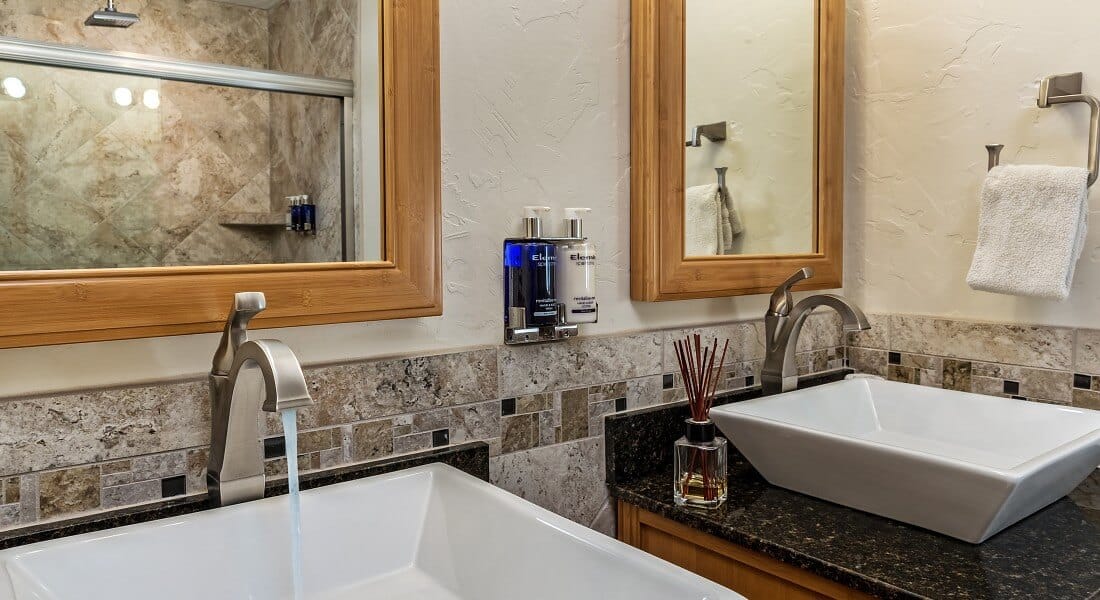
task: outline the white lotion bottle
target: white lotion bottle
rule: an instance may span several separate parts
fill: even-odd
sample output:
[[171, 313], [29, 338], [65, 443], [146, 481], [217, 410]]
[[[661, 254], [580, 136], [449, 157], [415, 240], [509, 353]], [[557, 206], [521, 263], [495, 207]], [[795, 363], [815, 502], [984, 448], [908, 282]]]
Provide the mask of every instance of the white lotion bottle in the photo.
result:
[[[596, 323], [598, 318], [598, 305], [596, 291], [596, 250], [591, 243], [577, 241], [569, 243], [562, 248], [557, 273], [557, 288], [559, 297], [565, 305], [565, 321], [570, 324]], [[592, 210], [588, 208], [566, 208], [566, 235], [571, 238], [583, 238], [583, 220]]]

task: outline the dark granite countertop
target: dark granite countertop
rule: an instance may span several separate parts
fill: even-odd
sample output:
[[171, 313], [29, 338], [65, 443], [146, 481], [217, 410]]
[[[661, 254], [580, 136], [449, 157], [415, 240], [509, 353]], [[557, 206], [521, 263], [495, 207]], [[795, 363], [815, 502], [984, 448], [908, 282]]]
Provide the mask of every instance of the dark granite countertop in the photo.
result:
[[[209, 501], [206, 493], [59, 521], [49, 522], [34, 526], [0, 533], [0, 550], [51, 540], [195, 513], [214, 508]], [[472, 442], [417, 453], [350, 465], [329, 470], [303, 474], [300, 479], [300, 489], [306, 490], [398, 471], [434, 463], [446, 464], [486, 481], [489, 480], [489, 445], [484, 442]], [[288, 494], [287, 478], [268, 480], [265, 492], [265, 498]]]
[[[1100, 512], [1097, 508], [1098, 483], [1094, 479], [1075, 492], [978, 546], [770, 485], [731, 446], [728, 502], [716, 511], [676, 507], [672, 498], [671, 443], [681, 435], [686, 407], [675, 405], [609, 417], [606, 423], [608, 479], [612, 495], [618, 499], [869, 594], [884, 598], [977, 599], [1054, 599], [1083, 600], [1100, 598]], [[761, 396], [755, 389], [725, 397], [722, 402], [738, 401]], [[843, 372], [806, 382], [812, 384], [836, 380]]]

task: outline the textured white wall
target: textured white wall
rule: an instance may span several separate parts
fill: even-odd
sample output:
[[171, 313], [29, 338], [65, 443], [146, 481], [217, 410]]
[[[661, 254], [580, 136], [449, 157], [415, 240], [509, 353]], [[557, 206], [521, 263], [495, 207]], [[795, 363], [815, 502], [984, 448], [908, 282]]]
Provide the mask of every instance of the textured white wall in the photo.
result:
[[717, 144], [704, 140], [701, 148], [687, 148], [685, 163], [686, 186], [715, 183], [715, 167], [728, 166], [727, 183], [745, 229], [735, 241], [735, 254], [759, 254], [809, 252], [812, 246], [814, 128], [813, 101], [814, 54], [813, 41], [814, 16], [812, 0], [744, 0], [736, 2], [717, 0], [687, 0], [686, 5], [686, 139], [692, 125], [724, 121], [729, 122], [729, 140]]
[[[595, 209], [587, 230], [598, 246], [601, 322], [585, 331], [596, 334], [762, 316], [767, 303], [760, 297], [651, 305], [629, 301], [629, 174], [629, 1], [519, 0], [505, 5], [494, 0], [442, 2], [443, 83], [445, 316], [397, 322], [288, 329], [264, 333], [287, 341], [307, 364], [419, 352], [427, 353], [498, 342], [501, 337], [501, 238], [517, 233], [522, 206], [533, 203], [561, 207], [590, 206]], [[217, 336], [207, 335], [0, 351], [0, 396], [143, 382], [206, 373]]]
[[918, 3], [889, 0], [849, 0], [848, 61], [847, 288], [870, 310], [957, 316], [980, 319], [1100, 327], [1100, 228], [1093, 199], [1093, 227], [1078, 271], [1071, 298], [1063, 303], [1022, 299], [975, 292], [964, 284], [976, 240], [979, 192], [986, 164], [985, 143], [1005, 143], [1004, 162], [1085, 166], [1089, 110], [1082, 105], [1039, 110], [1036, 106], [1037, 85], [1042, 76], [1084, 70], [1087, 90], [1100, 95], [1100, 69], [1096, 69], [1100, 40], [1096, 33], [1100, 3], [1059, 0], [1039, 4], [1025, 0], [926, 0]]

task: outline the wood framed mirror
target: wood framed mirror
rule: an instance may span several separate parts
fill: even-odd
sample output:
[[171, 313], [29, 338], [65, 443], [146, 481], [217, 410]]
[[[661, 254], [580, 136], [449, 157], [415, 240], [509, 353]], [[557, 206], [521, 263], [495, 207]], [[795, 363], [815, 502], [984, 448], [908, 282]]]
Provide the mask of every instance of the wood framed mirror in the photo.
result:
[[[68, 47], [54, 39], [0, 38], [0, 75], [19, 82], [21, 93], [0, 95], [0, 112], [23, 110], [21, 123], [38, 123], [39, 131], [0, 118], [0, 136], [17, 150], [0, 156], [0, 204], [9, 216], [0, 238], [0, 330], [0, 348], [213, 332], [222, 329], [234, 292], [259, 291], [267, 295], [267, 310], [254, 322], [257, 328], [282, 327], [441, 315], [441, 168], [438, 0], [347, 0], [310, 11], [310, 18], [326, 20], [318, 31], [358, 30], [357, 46], [336, 39], [271, 43], [270, 59], [287, 65], [247, 64], [250, 68], [110, 51], [161, 37], [122, 29], [87, 36], [87, 40], [106, 40], [106, 48]], [[242, 263], [224, 255], [248, 242], [307, 247], [306, 237], [283, 238], [284, 194], [305, 192], [336, 199], [320, 237], [336, 240], [327, 253], [304, 250], [267, 263], [253, 250]], [[265, 127], [289, 123], [326, 102], [331, 119], [300, 126], [281, 156], [275, 134], [266, 131], [254, 150], [271, 151], [270, 163], [255, 164], [225, 145], [250, 133], [209, 107], [243, 89], [266, 94], [261, 107], [248, 103]], [[227, 190], [207, 184], [225, 170], [244, 171], [243, 162], [272, 178], [258, 194], [266, 213], [225, 216], [248, 187], [246, 176]], [[187, 33], [187, 52], [205, 52], [202, 34], [217, 42], [224, 11], [256, 11], [256, 2], [202, 3], [212, 23], [209, 33], [198, 26]], [[208, 158], [164, 159], [166, 141], [193, 134], [188, 147], [210, 146], [221, 160], [201, 171]], [[125, 201], [136, 210], [104, 209], [114, 193], [147, 169], [153, 173], [141, 181], [146, 190]], [[263, 21], [262, 37], [303, 15], [291, 9], [279, 16], [238, 15], [232, 26]], [[129, 142], [139, 113], [148, 115], [158, 136], [156, 151]], [[332, 55], [357, 68], [355, 82], [343, 80], [317, 65]], [[65, 145], [91, 148], [98, 158], [120, 161], [73, 165]], [[179, 189], [191, 184], [195, 197], [222, 210], [214, 217], [183, 203]], [[202, 82], [207, 95], [173, 99], [167, 88]], [[189, 111], [222, 121], [183, 129]], [[325, 143], [331, 154], [290, 154], [293, 148]], [[318, 102], [278, 102], [265, 97], [292, 92]], [[81, 80], [79, 90], [64, 83], [84, 74], [108, 74], [116, 79]], [[217, 245], [213, 237], [247, 230], [230, 245]], [[279, 162], [300, 164], [299, 172], [275, 176]], [[150, 14], [137, 25], [156, 30], [158, 14]], [[264, 37], [254, 55], [267, 60], [269, 44]], [[234, 44], [209, 47], [246, 48], [250, 40], [235, 38]], [[75, 185], [72, 180], [90, 172], [106, 173]], [[311, 181], [310, 172], [330, 174], [326, 182]], [[234, 118], [248, 98], [230, 104]], [[25, 223], [14, 226], [10, 217], [18, 211]], [[65, 71], [63, 76], [40, 72], [47, 67]], [[44, 112], [60, 106], [68, 112], [59, 116]], [[178, 225], [186, 216], [192, 221], [184, 231]], [[294, 73], [316, 68], [309, 78]], [[118, 234], [106, 243], [101, 232]], [[376, 68], [359, 68], [368, 58]], [[156, 188], [156, 177], [171, 182]]]
[[632, 111], [631, 288], [633, 300], [652, 302], [769, 293], [799, 267], [813, 267], [817, 275], [798, 289], [829, 289], [842, 285], [843, 221], [844, 0], [755, 0], [734, 3], [715, 0], [632, 0]]

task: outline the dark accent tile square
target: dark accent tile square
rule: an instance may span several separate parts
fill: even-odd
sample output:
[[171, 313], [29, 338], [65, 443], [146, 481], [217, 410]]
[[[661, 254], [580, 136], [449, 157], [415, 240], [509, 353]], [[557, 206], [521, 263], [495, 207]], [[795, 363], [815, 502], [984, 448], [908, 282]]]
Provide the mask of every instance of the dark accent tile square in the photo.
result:
[[1020, 383], [1016, 381], [1005, 380], [1003, 383], [1003, 393], [1010, 395], [1015, 396], [1019, 395], [1020, 391]]
[[748, 387], [752, 387], [756, 385], [755, 376], [751, 375], [745, 378], [745, 386]]
[[623, 398], [619, 398], [615, 400], [615, 412], [621, 412], [627, 410], [627, 400], [624, 396]]
[[186, 476], [181, 475], [168, 478], [161, 479], [161, 488], [162, 498], [169, 498], [186, 494]]
[[501, 405], [501, 415], [505, 416], [516, 415], [516, 398], [508, 398], [502, 400]]
[[1073, 387], [1077, 389], [1091, 389], [1092, 385], [1092, 378], [1090, 375], [1082, 374], [1074, 374], [1073, 383]]
[[902, 361], [901, 353], [897, 352], [888, 352], [888, 363], [892, 365], [900, 365]]
[[674, 374], [665, 374], [662, 381], [663, 389], [671, 389], [674, 387], [675, 379]]
[[277, 436], [279, 437], [268, 438], [264, 439], [263, 443], [264, 449], [264, 455], [265, 459], [272, 459], [284, 457], [286, 456], [286, 442], [284, 436]]
[[439, 447], [449, 445], [449, 429], [440, 429], [432, 432], [432, 447]]

